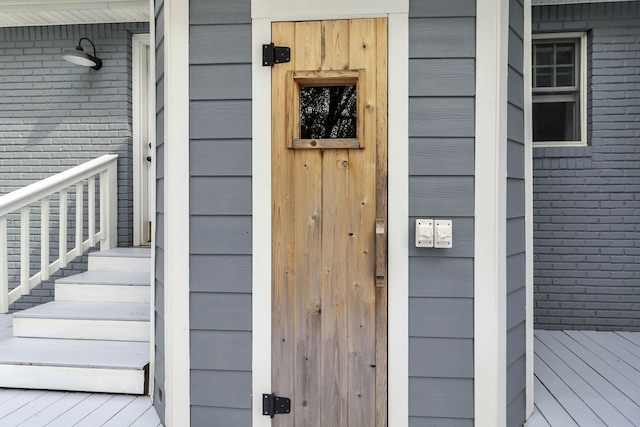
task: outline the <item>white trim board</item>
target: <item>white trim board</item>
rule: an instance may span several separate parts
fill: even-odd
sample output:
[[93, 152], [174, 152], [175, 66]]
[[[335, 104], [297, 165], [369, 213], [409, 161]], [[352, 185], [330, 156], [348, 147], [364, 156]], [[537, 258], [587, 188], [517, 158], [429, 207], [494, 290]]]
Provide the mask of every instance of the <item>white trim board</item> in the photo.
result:
[[408, 14], [409, 8], [409, 0], [332, 0], [317, 1], [313, 0], [251, 0], [251, 11], [252, 19], [269, 19], [273, 21], [284, 21], [330, 19], [352, 19], [373, 16], [386, 16], [397, 13]]
[[524, 0], [524, 62], [523, 66], [524, 84], [524, 103], [525, 177], [525, 214], [526, 274], [526, 359], [526, 419], [534, 414], [534, 320], [533, 253], [534, 248], [533, 241], [533, 167], [532, 134], [531, 55], [531, 0]]
[[155, 85], [155, 67], [150, 67], [150, 34], [133, 34], [132, 39], [132, 101], [133, 141], [132, 145], [133, 159], [133, 201], [134, 218], [133, 230], [134, 246], [150, 243], [145, 239], [147, 222], [151, 220], [152, 206], [149, 202], [151, 197], [151, 193], [155, 187], [153, 179], [149, 176], [148, 169], [153, 170], [154, 166], [146, 160], [147, 155], [154, 149], [146, 146], [153, 141], [150, 134], [155, 125], [154, 116], [156, 112], [149, 107], [154, 103], [150, 101], [156, 92], [149, 84]]
[[[388, 356], [389, 399], [388, 410], [389, 425], [400, 427], [408, 425], [408, 245], [409, 235], [407, 226], [408, 212], [408, 45], [408, 4], [404, 0], [400, 2], [386, 1], [389, 9], [397, 9], [400, 3], [407, 7], [402, 13], [384, 14], [388, 19], [389, 44], [388, 73], [388, 121], [389, 147], [388, 180], [390, 190], [388, 197], [389, 236], [388, 287], [389, 291], [388, 310], [389, 333]], [[253, 191], [252, 195], [253, 211], [261, 213], [252, 217], [253, 248], [252, 319], [252, 392], [253, 398], [252, 427], [269, 427], [272, 420], [262, 415], [262, 393], [271, 392], [271, 288], [270, 283], [271, 273], [271, 163], [263, 159], [271, 159], [271, 73], [269, 68], [262, 66], [262, 44], [271, 40], [271, 22], [283, 20], [270, 17], [257, 19], [254, 15], [252, 26], [253, 59], [252, 72], [252, 122], [253, 136], [252, 151]], [[339, 16], [351, 18], [363, 17], [370, 10], [362, 11], [363, 15], [351, 16], [353, 4], [344, 1], [326, 9], [325, 16], [310, 8], [309, 15], [299, 19], [332, 19]], [[299, 14], [307, 10], [298, 4], [296, 8]], [[253, 0], [252, 7], [260, 2]], [[275, 2], [269, 2], [276, 9]]]
[[164, 69], [165, 118], [164, 123], [165, 145], [164, 185], [165, 251], [164, 260], [171, 260], [164, 265], [165, 281], [165, 396], [166, 408], [165, 419], [168, 426], [190, 426], [190, 372], [189, 287], [184, 278], [189, 276], [190, 231], [189, 172], [189, 50], [184, 47], [189, 45], [189, 2], [181, 0], [164, 0], [164, 46], [165, 50]]
[[476, 101], [475, 134], [476, 138], [475, 159], [474, 294], [474, 397], [475, 425], [502, 427], [506, 426], [506, 292], [506, 222], [507, 148], [507, 91], [509, 13], [508, 0], [477, 0], [476, 33]]

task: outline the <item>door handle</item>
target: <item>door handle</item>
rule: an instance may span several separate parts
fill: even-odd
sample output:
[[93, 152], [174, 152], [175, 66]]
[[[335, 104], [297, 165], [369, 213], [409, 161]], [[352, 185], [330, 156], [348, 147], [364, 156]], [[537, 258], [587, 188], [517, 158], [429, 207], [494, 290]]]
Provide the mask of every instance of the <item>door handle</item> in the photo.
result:
[[376, 279], [376, 287], [384, 287], [386, 282], [387, 262], [387, 253], [386, 230], [385, 220], [378, 218], [376, 221], [375, 240], [376, 248], [376, 269], [375, 273]]

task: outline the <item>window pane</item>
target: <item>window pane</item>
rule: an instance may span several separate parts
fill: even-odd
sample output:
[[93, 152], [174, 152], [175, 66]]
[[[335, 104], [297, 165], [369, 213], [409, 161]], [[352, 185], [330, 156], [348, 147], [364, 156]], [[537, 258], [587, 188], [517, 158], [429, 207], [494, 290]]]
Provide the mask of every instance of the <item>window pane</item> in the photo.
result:
[[357, 94], [356, 85], [342, 85], [338, 86], [300, 86], [300, 138], [305, 139], [333, 139], [356, 138], [357, 120], [356, 108], [357, 100]]
[[534, 87], [553, 87], [553, 68], [549, 67], [538, 67], [535, 71], [535, 76]]
[[558, 67], [556, 71], [556, 87], [570, 86], [574, 86], [575, 82], [574, 75], [575, 75], [573, 67], [566, 67]]
[[533, 104], [533, 141], [574, 141], [580, 138], [577, 125], [576, 106], [575, 102], [544, 102]]
[[572, 65], [574, 64], [575, 52], [575, 46], [573, 43], [569, 44], [562, 44], [558, 43], [556, 46], [556, 64], [566, 65], [564, 64]]
[[539, 66], [542, 65], [553, 65], [554, 61], [553, 60], [553, 45], [542, 45], [540, 46], [535, 46], [535, 64]]

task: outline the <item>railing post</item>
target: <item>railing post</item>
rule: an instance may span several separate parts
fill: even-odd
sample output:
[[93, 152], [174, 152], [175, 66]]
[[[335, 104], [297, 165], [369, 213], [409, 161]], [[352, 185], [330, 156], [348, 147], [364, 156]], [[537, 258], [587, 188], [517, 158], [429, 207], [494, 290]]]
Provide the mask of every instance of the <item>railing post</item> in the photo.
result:
[[75, 219], [76, 223], [75, 242], [75, 256], [78, 257], [82, 256], [83, 252], [83, 228], [84, 224], [83, 209], [83, 183], [79, 182], [76, 186], [76, 210]]
[[100, 174], [100, 224], [101, 234], [100, 249], [104, 250], [113, 248], [117, 246], [117, 163], [115, 159], [113, 162], [109, 164], [106, 170]]
[[48, 280], [50, 275], [49, 268], [50, 263], [49, 256], [49, 196], [43, 198], [41, 202], [41, 225], [40, 223], [41, 231], [41, 275], [42, 281]]
[[68, 208], [67, 189], [61, 189], [59, 195], [60, 200], [59, 217], [59, 250], [60, 268], [65, 268], [67, 265], [67, 241], [68, 237], [67, 232], [67, 220]]
[[89, 246], [91, 247], [95, 246], [96, 241], [95, 220], [96, 211], [95, 206], [95, 199], [96, 195], [95, 188], [95, 176], [93, 176], [88, 179], [88, 236]]
[[[9, 305], [8, 300], [9, 297], [8, 282], [7, 253], [8, 249], [6, 243], [0, 244], [0, 314], [7, 313]], [[0, 217], [0, 242], [8, 242], [7, 241], [7, 226], [6, 217]]]
[[21, 295], [28, 295], [30, 291], [30, 244], [29, 240], [30, 234], [30, 208], [27, 206], [21, 209], [21, 222], [20, 226], [21, 232], [21, 253], [20, 270], [21, 272], [20, 277]]

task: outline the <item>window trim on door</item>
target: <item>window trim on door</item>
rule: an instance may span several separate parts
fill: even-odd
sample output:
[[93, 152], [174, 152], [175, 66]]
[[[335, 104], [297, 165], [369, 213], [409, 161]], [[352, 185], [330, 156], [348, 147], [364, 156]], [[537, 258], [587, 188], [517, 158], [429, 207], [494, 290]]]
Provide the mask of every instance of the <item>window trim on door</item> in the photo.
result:
[[[532, 74], [532, 87], [531, 91], [532, 107], [537, 103], [559, 101], [575, 97], [578, 111], [577, 125], [580, 137], [573, 140], [545, 141], [537, 141], [533, 140], [533, 147], [587, 146], [587, 32], [567, 32], [565, 33], [541, 33], [532, 35], [532, 55], [534, 50], [533, 47], [540, 41], [551, 42], [575, 42], [577, 46], [576, 51], [578, 57], [576, 63], [577, 69], [576, 76], [578, 81], [574, 89], [568, 87], [564, 90], [554, 88], [550, 91], [546, 91], [542, 89], [536, 89], [533, 84], [533, 79], [535, 75], [533, 67], [533, 59], [531, 68]], [[535, 128], [535, 114], [532, 119]]]
[[[287, 77], [288, 91], [288, 96], [291, 101], [291, 114], [292, 120], [288, 120], [289, 126], [287, 143], [289, 148], [302, 149], [331, 149], [364, 148], [364, 105], [367, 94], [362, 92], [365, 90], [364, 77], [364, 70], [335, 70], [329, 71], [314, 70], [310, 71], [295, 71], [289, 72]], [[301, 114], [301, 88], [305, 86], [338, 86], [347, 84], [356, 86], [356, 138], [325, 138], [305, 139], [301, 138], [300, 118]]]

